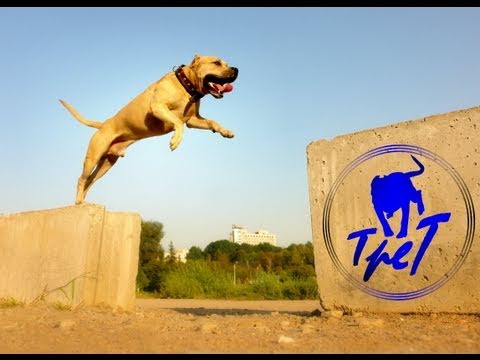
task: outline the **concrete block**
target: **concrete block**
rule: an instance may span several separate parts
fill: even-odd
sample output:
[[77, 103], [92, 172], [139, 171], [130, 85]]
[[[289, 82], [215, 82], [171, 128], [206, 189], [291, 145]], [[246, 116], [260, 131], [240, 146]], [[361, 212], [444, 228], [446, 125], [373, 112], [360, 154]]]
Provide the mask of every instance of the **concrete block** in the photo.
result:
[[480, 269], [480, 244], [474, 221], [480, 197], [480, 106], [340, 136], [330, 141], [321, 139], [307, 145], [308, 176], [311, 218], [316, 270], [321, 304], [326, 310], [335, 309], [380, 312], [443, 312], [480, 313], [480, 283], [477, 275]]
[[104, 206], [96, 205], [78, 205], [69, 207], [4, 215], [0, 216], [0, 299], [10, 297], [28, 303], [43, 298], [49, 302], [57, 302], [73, 306], [81, 304], [92, 305], [101, 303], [113, 307], [121, 307], [127, 310], [133, 309], [135, 298], [135, 282], [137, 270], [141, 225], [141, 219], [138, 214], [130, 213], [107, 212]]

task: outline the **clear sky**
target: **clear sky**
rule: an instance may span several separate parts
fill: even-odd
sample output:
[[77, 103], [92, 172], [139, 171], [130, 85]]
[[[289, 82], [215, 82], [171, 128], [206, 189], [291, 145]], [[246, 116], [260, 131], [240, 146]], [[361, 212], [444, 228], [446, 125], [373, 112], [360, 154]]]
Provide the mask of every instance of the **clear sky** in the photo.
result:
[[182, 144], [172, 153], [168, 146], [170, 135], [145, 139], [131, 146], [126, 155], [88, 192], [86, 201], [106, 205], [107, 210], [139, 212], [143, 219], [161, 221], [165, 228], [164, 249], [171, 240], [176, 248], [204, 247], [212, 241], [228, 238], [232, 224], [242, 224], [250, 231], [265, 229], [276, 234], [279, 246], [311, 241], [311, 234], [306, 159], [306, 146], [313, 141], [393, 123], [480, 105], [480, 8], [194, 8], [0, 8], [0, 74], [1, 142], [0, 213], [11, 213], [72, 205], [88, 142], [95, 130], [79, 123], [58, 103], [63, 98], [87, 118], [103, 121], [176, 65], [189, 63], [195, 54], [219, 56], [240, 70], [232, 92], [219, 101], [210, 96], [202, 99], [201, 114], [218, 122], [235, 133], [233, 140], [208, 131], [186, 129]]

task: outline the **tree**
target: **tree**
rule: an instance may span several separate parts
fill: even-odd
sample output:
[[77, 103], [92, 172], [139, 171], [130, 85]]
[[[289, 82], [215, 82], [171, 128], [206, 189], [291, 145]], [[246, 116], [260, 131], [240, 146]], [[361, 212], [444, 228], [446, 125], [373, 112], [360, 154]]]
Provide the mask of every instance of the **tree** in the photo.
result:
[[261, 252], [276, 252], [281, 251], [281, 248], [273, 245], [269, 243], [264, 242], [256, 245], [255, 244], [256, 251]]
[[291, 245], [287, 247], [286, 260], [286, 264], [284, 264], [288, 267], [300, 266], [303, 262], [303, 258], [301, 250], [302, 246], [302, 245], [295, 244], [291, 244]]
[[241, 243], [237, 248], [237, 249], [234, 255], [234, 259], [239, 263], [245, 265], [248, 269], [253, 268], [255, 267], [257, 262], [256, 258], [256, 254], [255, 252], [256, 246], [245, 243]]
[[147, 286], [143, 289], [151, 292], [160, 292], [164, 289], [166, 276], [170, 270], [165, 262], [161, 261], [151, 261], [144, 266], [142, 270], [149, 281]]
[[260, 264], [262, 267], [264, 271], [270, 272], [272, 268], [273, 260], [273, 253], [271, 252], [262, 252], [259, 254], [259, 258]]
[[143, 290], [147, 287], [149, 286], [150, 281], [146, 275], [142, 267], [139, 267], [139, 270], [138, 270], [136, 282], [137, 286], [137, 290]]
[[174, 265], [177, 263], [176, 252], [176, 251], [173, 245], [172, 241], [170, 241], [169, 246], [168, 259], [167, 261], [169, 265]]
[[202, 250], [198, 247], [196, 246], [192, 246], [187, 254], [186, 259], [189, 260], [200, 260], [204, 258], [204, 254]]
[[226, 255], [230, 261], [235, 257], [236, 251], [239, 245], [228, 240], [219, 240], [211, 243], [206, 247], [204, 251], [205, 257], [211, 261], [217, 261], [221, 258], [225, 258], [220, 255]]
[[303, 264], [290, 268], [289, 273], [290, 277], [295, 280], [303, 280], [307, 279], [311, 277], [315, 278], [315, 270], [313, 266], [304, 264]]
[[305, 252], [304, 257], [305, 255], [304, 262], [308, 265], [315, 266], [314, 257], [314, 250], [312, 242], [310, 242], [310, 241], [305, 244]]
[[137, 287], [139, 290], [158, 291], [161, 285], [161, 274], [158, 273], [163, 269], [162, 268], [164, 252], [160, 244], [164, 236], [163, 224], [157, 221], [143, 221], [142, 219], [141, 228], [138, 269], [137, 276]]
[[143, 265], [151, 261], [156, 260], [163, 260], [164, 253], [160, 243], [164, 236], [163, 224], [157, 221], [142, 221], [141, 226], [141, 239], [140, 243], [139, 260], [139, 264]]

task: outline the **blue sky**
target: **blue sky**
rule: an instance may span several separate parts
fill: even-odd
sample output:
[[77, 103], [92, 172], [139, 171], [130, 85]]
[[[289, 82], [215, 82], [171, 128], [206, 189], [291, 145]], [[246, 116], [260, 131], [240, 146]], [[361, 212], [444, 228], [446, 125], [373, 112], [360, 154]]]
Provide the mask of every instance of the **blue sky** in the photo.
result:
[[77, 179], [80, 174], [87, 145], [95, 130], [79, 123], [59, 104], [58, 99], [65, 99], [87, 118], [102, 121], [114, 114], [134, 97], [177, 65], [190, 62], [195, 54], [219, 56], [240, 70], [232, 92], [219, 101], [210, 96], [202, 100], [201, 114], [218, 122], [235, 133], [235, 138], [227, 139], [207, 131], [186, 129], [182, 143], [173, 153], [168, 146], [170, 135], [145, 139], [131, 146], [111, 171], [95, 184], [87, 196], [87, 202], [104, 204], [109, 211], [137, 211], [144, 219], [161, 221], [165, 227], [164, 248], [171, 240], [176, 248], [196, 246], [203, 248], [212, 241], [227, 238], [233, 224], [243, 224], [250, 232], [263, 228], [277, 234], [279, 246], [311, 241], [311, 234], [305, 147], [312, 141], [426, 116], [480, 105], [480, 21], [480, 8], [164, 8], [154, 8], [0, 8], [0, 96], [2, 139], [1, 143], [0, 213], [12, 213], [73, 205]]

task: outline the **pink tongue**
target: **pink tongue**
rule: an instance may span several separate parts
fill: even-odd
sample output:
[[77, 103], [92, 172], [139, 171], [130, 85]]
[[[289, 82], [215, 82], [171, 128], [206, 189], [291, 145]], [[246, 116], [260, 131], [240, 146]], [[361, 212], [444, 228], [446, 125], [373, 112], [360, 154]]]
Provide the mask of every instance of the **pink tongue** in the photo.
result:
[[222, 93], [223, 92], [229, 92], [233, 90], [233, 86], [230, 84], [226, 84], [222, 86], [222, 85], [214, 83], [213, 85], [217, 91]]

